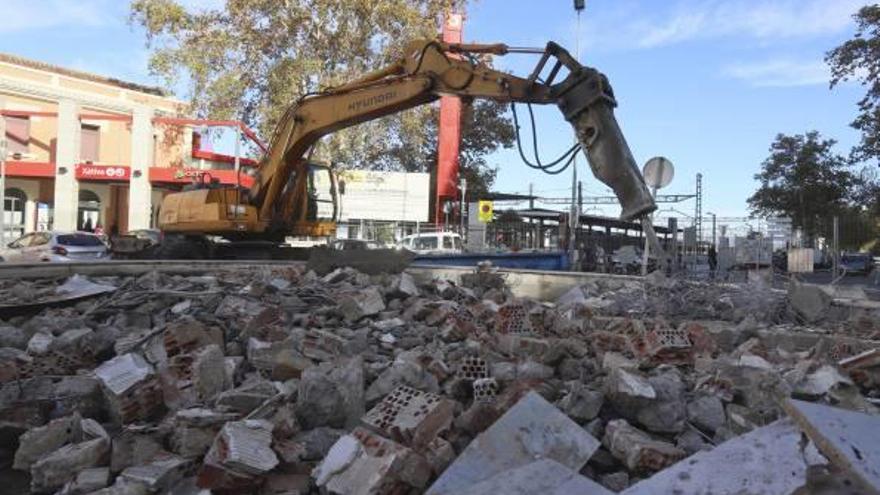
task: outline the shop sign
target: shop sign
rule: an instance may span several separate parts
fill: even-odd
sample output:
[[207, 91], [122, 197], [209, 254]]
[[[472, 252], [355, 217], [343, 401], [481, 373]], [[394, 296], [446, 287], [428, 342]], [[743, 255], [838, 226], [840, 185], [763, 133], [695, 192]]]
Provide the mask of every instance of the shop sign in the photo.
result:
[[111, 166], [83, 164], [78, 164], [75, 168], [76, 179], [81, 180], [110, 181], [129, 181], [131, 177], [131, 171], [130, 167], [124, 166]]

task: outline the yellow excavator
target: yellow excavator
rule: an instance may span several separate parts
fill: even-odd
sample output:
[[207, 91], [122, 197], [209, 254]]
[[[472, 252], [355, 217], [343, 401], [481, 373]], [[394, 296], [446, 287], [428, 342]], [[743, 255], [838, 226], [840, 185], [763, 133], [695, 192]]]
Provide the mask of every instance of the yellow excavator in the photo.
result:
[[[408, 44], [401, 60], [352, 82], [303, 97], [288, 108], [275, 131], [268, 154], [261, 161], [252, 187], [217, 186], [170, 194], [162, 201], [159, 223], [165, 237], [159, 257], [236, 257], [230, 251], [250, 256], [268, 246], [279, 246], [286, 236], [334, 236], [339, 187], [332, 169], [306, 159], [315, 143], [328, 133], [438, 100], [441, 95], [456, 95], [467, 101], [476, 97], [511, 103], [556, 104], [575, 131], [581, 149], [585, 151], [594, 176], [613, 189], [622, 207], [621, 218], [636, 219], [657, 209], [614, 116], [615, 98], [607, 78], [595, 69], [583, 66], [558, 44], [551, 42], [543, 49], [515, 48], [502, 44], [449, 44], [429, 39]], [[525, 78], [498, 71], [479, 61], [482, 55], [504, 55], [512, 53], [533, 53], [542, 55], [533, 72]], [[329, 184], [329, 191], [318, 194], [315, 183]]]

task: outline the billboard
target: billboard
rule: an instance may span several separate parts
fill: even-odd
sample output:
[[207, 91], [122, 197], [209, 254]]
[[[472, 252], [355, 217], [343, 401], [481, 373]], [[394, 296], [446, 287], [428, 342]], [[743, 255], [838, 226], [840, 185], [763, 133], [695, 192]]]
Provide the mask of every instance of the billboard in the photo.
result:
[[340, 195], [341, 210], [339, 220], [366, 220], [428, 222], [429, 215], [430, 173], [420, 173], [386, 172], [359, 170], [345, 170], [338, 173], [338, 181], [344, 184], [344, 194]]

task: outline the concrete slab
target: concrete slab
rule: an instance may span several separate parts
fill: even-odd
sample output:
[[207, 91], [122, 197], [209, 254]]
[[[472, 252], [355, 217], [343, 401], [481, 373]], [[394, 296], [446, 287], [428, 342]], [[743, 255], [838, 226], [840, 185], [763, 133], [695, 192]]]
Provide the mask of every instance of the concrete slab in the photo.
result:
[[553, 495], [566, 495], [570, 494], [589, 495], [609, 495], [613, 493], [601, 485], [550, 459], [543, 459], [532, 463], [502, 472], [488, 479], [467, 488], [458, 495], [530, 495], [534, 494]]
[[808, 463], [807, 459], [812, 459], [809, 464], [819, 464], [823, 459], [817, 453], [801, 445], [801, 432], [792, 420], [785, 418], [723, 443], [712, 450], [698, 453], [632, 486], [622, 493], [626, 495], [650, 495], [663, 493], [730, 495], [738, 494], [765, 495], [789, 494], [806, 483]]
[[830, 459], [837, 466], [851, 472], [863, 486], [867, 493], [880, 494], [880, 417], [814, 403], [790, 399], [786, 401], [783, 407], [792, 418], [815, 443], [822, 454]]
[[508, 470], [528, 464], [540, 459], [550, 459], [578, 472], [586, 463], [601, 443], [535, 392], [529, 392], [497, 421], [468, 445], [457, 459], [437, 480], [428, 490], [428, 495], [457, 494], [470, 486]]
[[318, 486], [326, 489], [327, 493], [354, 495], [371, 495], [381, 493], [421, 493], [431, 476], [431, 468], [424, 459], [405, 446], [384, 438], [362, 427], [357, 427], [349, 434], [339, 438], [312, 474]]

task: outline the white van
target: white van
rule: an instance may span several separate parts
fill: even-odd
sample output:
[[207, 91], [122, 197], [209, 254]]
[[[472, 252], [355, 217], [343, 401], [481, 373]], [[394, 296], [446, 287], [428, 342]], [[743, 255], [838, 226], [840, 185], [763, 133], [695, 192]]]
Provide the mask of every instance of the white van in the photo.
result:
[[462, 240], [459, 234], [452, 232], [439, 232], [437, 233], [424, 233], [416, 234], [404, 237], [398, 244], [398, 246], [414, 252], [418, 254], [456, 254], [462, 252]]

